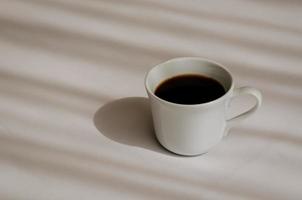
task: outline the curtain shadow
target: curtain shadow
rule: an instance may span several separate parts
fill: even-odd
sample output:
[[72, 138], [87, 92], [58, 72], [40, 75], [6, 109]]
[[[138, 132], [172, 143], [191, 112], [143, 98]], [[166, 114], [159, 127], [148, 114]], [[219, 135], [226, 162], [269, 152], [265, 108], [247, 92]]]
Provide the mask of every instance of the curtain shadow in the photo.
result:
[[[188, 196], [180, 191], [174, 191], [172, 192], [165, 188], [161, 188], [146, 181], [142, 185], [142, 181], [136, 181], [135, 178], [138, 175], [142, 175], [148, 177], [153, 171], [146, 170], [137, 166], [113, 160], [111, 158], [101, 157], [94, 157], [88, 154], [66, 150], [56, 147], [51, 147], [47, 145], [43, 145], [19, 138], [14, 138], [10, 136], [5, 136], [0, 133], [0, 151], [1, 161], [4, 161], [12, 163], [19, 167], [24, 168], [30, 171], [39, 172], [48, 175], [58, 177], [62, 179], [71, 179], [90, 184], [107, 188], [114, 188], [120, 191], [133, 193], [142, 196], [151, 196], [160, 199], [175, 199], [179, 200], [184, 199]], [[188, 198], [191, 199], [200, 199], [193, 195]], [[167, 178], [167, 177], [159, 175], [159, 178]]]
[[[76, 153], [72, 151], [58, 150], [54, 147], [50, 147], [16, 139], [1, 137], [0, 142], [0, 154], [2, 158], [19, 166], [30, 168], [62, 177], [77, 179], [86, 183], [95, 183], [114, 188], [118, 188], [124, 191], [140, 192], [144, 195], [154, 196], [154, 198], [173, 199], [185, 199], [190, 198], [179, 191], [172, 193], [152, 185], [142, 184], [125, 179], [105, 171], [91, 170], [75, 163], [87, 163], [100, 168], [104, 166], [117, 169], [121, 171], [125, 170], [134, 173], [152, 176], [173, 182], [181, 182], [195, 189], [203, 188], [236, 196], [260, 199], [264, 197], [257, 192], [256, 186], [250, 190], [241, 187], [235, 188], [225, 185], [204, 182], [197, 177], [192, 181], [175, 176], [140, 168], [136, 166], [101, 157], [96, 158], [86, 154]], [[24, 24], [11, 20], [2, 19], [0, 23], [2, 28], [0, 36], [17, 44], [21, 44], [50, 50], [56, 53], [61, 53], [77, 57], [96, 64], [109, 62], [119, 66], [128, 66], [127, 70], [135, 68], [140, 70], [139, 66], [155, 60], [162, 60], [179, 55], [184, 51], [176, 50], [169, 52], [158, 49], [141, 47], [102, 38], [96, 38], [52, 28], [45, 26], [40, 26]], [[114, 141], [125, 145], [134, 146], [163, 154], [168, 153], [159, 146], [154, 137], [150, 117], [149, 111], [145, 109], [147, 103], [145, 98], [140, 99], [123, 99], [108, 103], [96, 112], [94, 118], [95, 127], [104, 135]], [[255, 80], [264, 80], [284, 83], [298, 88], [301, 83], [301, 75], [284, 74], [272, 71], [255, 70], [248, 66], [243, 67], [248, 70], [248, 74], [238, 68], [238, 72]], [[104, 99], [98, 95], [82, 92], [84, 91], [38, 81], [24, 80], [16, 83], [21, 84], [42, 85], [51, 90], [67, 93], [74, 97], [83, 95], [98, 101]], [[289, 137], [283, 133], [267, 132], [263, 137], [262, 130], [242, 130], [244, 136], [248, 135], [248, 131], [252, 131], [251, 135], [296, 145], [301, 146], [301, 138]], [[285, 49], [274, 51], [288, 56], [292, 53], [297, 58], [300, 54], [300, 49]], [[149, 24], [150, 27], [171, 32], [176, 30], [179, 26], [171, 26], [167, 27]], [[99, 14], [94, 10], [92, 16], [112, 18], [111, 13]], [[212, 36], [233, 42], [238, 42], [235, 38], [223, 37], [218, 34]], [[1, 78], [13, 79], [21, 77], [12, 77], [8, 74], [0, 74]], [[222, 15], [218, 16], [218, 20], [233, 20]], [[298, 105], [301, 99], [296, 97], [283, 97], [293, 99]], [[76, 8], [77, 12], [90, 13], [91, 9], [83, 10]], [[130, 18], [126, 18], [133, 26], [137, 22], [142, 23], [142, 21], [134, 21]], [[145, 58], [135, 62], [130, 59], [141, 56]], [[301, 34], [299, 29], [284, 29]], [[123, 16], [117, 16], [115, 20], [123, 22]], [[108, 53], [98, 53], [101, 49], [109, 49]], [[248, 41], [240, 44], [253, 46], [252, 42]], [[282, 97], [282, 92], [275, 92], [275, 97]], [[186, 36], [187, 31], [180, 32], [180, 36]], [[211, 33], [204, 33], [203, 36], [212, 37]], [[283, 27], [272, 25], [277, 29], [283, 30]], [[131, 121], [131, 116], [135, 116], [136, 122]], [[34, 152], [42, 152], [36, 158]], [[174, 4], [166, 7], [173, 10]], [[276, 197], [282, 191], [276, 191], [275, 196]], [[183, 9], [175, 7], [177, 12]], [[75, 48], [80, 46], [84, 47], [80, 50]], [[146, 2], [146, 7], [153, 4]], [[46, 157], [49, 153], [55, 156]], [[217, 14], [212, 14], [213, 20]], [[192, 35], [197, 38], [197, 32]], [[201, 199], [195, 196], [191, 199]], [[275, 48], [274, 44], [268, 49]], [[263, 23], [263, 27], [270, 24]], [[120, 54], [113, 54], [118, 50]], [[126, 110], [130, 107], [135, 110]], [[194, 13], [200, 17], [199, 12]], [[255, 26], [260, 22], [255, 21]], [[257, 43], [258, 48], [262, 46]], [[124, 57], [119, 55], [125, 53]], [[15, 150], [21, 148], [20, 152]], [[26, 149], [30, 151], [21, 152]], [[237, 18], [233, 18], [234, 23]], [[242, 21], [243, 25], [247, 21]], [[191, 29], [198, 32], [199, 30]], [[154, 6], [157, 8], [162, 6]]]
[[[44, 80], [40, 77], [35, 77], [16, 72], [12, 72], [9, 70], [2, 69], [0, 63], [0, 82], [1, 102], [6, 104], [8, 102], [9, 107], [1, 106], [1, 117], [2, 125], [10, 124], [11, 128], [19, 127], [22, 129], [24, 128], [33, 132], [33, 133], [42, 134], [46, 137], [51, 136], [55, 138], [67, 139], [68, 141], [71, 135], [75, 140], [80, 140], [89, 143], [93, 143], [90, 138], [85, 136], [83, 133], [87, 132], [87, 126], [83, 126], [75, 128], [73, 125], [75, 120], [85, 124], [88, 121], [90, 129], [90, 121], [92, 118], [95, 110], [99, 105], [109, 101], [113, 98], [109, 95], [103, 94], [99, 92], [93, 92], [70, 85], [62, 84], [59, 83], [54, 80]], [[50, 117], [54, 115], [69, 116], [65, 118], [63, 124], [60, 120]], [[31, 107], [33, 108], [31, 112], [26, 111], [29, 109], [23, 109], [23, 107]], [[33, 115], [33, 111], [37, 113], [37, 116]], [[6, 65], [5, 68], [10, 69]]]
[[302, 147], [302, 137], [296, 136], [286, 133], [273, 130], [267, 130], [259, 129], [252, 127], [247, 128], [245, 127], [237, 127], [232, 129], [234, 130], [233, 131], [237, 133], [233, 133], [241, 137], [254, 138], [259, 138], [268, 140], [273, 141], [287, 143], [293, 145]]
[[[150, 66], [146, 63], [153, 63], [162, 61], [166, 59], [183, 55], [182, 50], [173, 50], [169, 53], [160, 49], [148, 49], [148, 47], [136, 46], [115, 41], [99, 38], [93, 38], [72, 32], [64, 31], [60, 29], [45, 27], [45, 26], [25, 24], [10, 20], [5, 20], [1, 19], [0, 22], [3, 28], [1, 36], [16, 42], [37, 46], [41, 48], [48, 48], [53, 51], [72, 55], [78, 58], [84, 57], [86, 60], [95, 61], [98, 63], [102, 63], [111, 62], [115, 63], [119, 66], [127, 66], [127, 69], [133, 69], [133, 68], [146, 71], [146, 69], [142, 66]], [[239, 63], [234, 60], [223, 59], [226, 63], [230, 63], [231, 68], [234, 69], [244, 75], [246, 75], [247, 70], [249, 75], [252, 73], [257, 80], [259, 77], [263, 80], [272, 80], [272, 78], [277, 79], [275, 82], [282, 81], [282, 84], [301, 85], [301, 75], [297, 74], [291, 74], [288, 72], [280, 72], [273, 70], [267, 70], [265, 66], [260, 69], [246, 63]], [[124, 54], [131, 63], [126, 63], [123, 58], [119, 60], [119, 56], [113, 51], [119, 52], [119, 54]], [[75, 50], [77, 46], [82, 46], [81, 50]], [[144, 55], [149, 55], [145, 59], [141, 59]], [[12, 30], [6, 33], [5, 29]], [[105, 48], [108, 52], [103, 54]], [[25, 37], [26, 35], [30, 36], [29, 38]], [[140, 59], [134, 59], [138, 56]], [[134, 58], [129, 60], [129, 57]]]
[[144, 67], [148, 66], [148, 63], [154, 63], [164, 59], [178, 56], [182, 53], [173, 52], [157, 49], [152, 49], [139, 45], [135, 46], [134, 44], [117, 41], [111, 39], [100, 35], [99, 37], [89, 36], [80, 33], [59, 29], [60, 28], [46, 26], [42, 24], [31, 24], [19, 22], [11, 19], [0, 18], [0, 24], [2, 28], [0, 35], [5, 41], [19, 45], [24, 45], [44, 50], [47, 50], [53, 53], [67, 56], [71, 56], [77, 59], [80, 59], [90, 63], [108, 65], [122, 69], [127, 67], [127, 70], [144, 70]]
[[77, 88], [64, 85], [49, 81], [42, 80], [38, 80], [35, 78], [31, 78], [15, 73], [4, 70], [0, 68], [0, 79], [2, 80], [6, 80], [9, 82], [14, 82], [18, 85], [28, 85], [34, 87], [38, 87], [45, 88], [45, 90], [50, 91], [55, 91], [60, 93], [64, 93], [74, 97], [78, 97], [86, 99], [90, 99], [93, 101], [98, 101], [96, 102], [102, 101], [106, 101], [110, 100], [110, 97], [107, 97], [100, 94], [97, 94], [83, 90]]
[[259, 68], [252, 67], [247, 63], [241, 63], [231, 62], [230, 60], [229, 64], [231, 69], [235, 72], [239, 74], [244, 77], [251, 77], [255, 79], [259, 79], [263, 81], [273, 83], [277, 85], [285, 85], [296, 88], [301, 89], [302, 83], [302, 74], [296, 73], [289, 71], [285, 72], [281, 72], [276, 70], [271, 70], [267, 69], [270, 67], [263, 66], [259, 70]]
[[[173, 33], [173, 35], [178, 35], [187, 38], [187, 37], [194, 38], [197, 40], [200, 40], [202, 36], [205, 37], [214, 39], [215, 41], [219, 40], [227, 44], [232, 45], [234, 44], [248, 47], [263, 51], [264, 50], [282, 55], [300, 57], [302, 49], [291, 46], [287, 46], [274, 43], [264, 43], [258, 40], [252, 40], [246, 37], [242, 38], [238, 35], [233, 35], [217, 32], [219, 31], [211, 31], [203, 29], [198, 27], [189, 26], [186, 24], [180, 24], [177, 22], [172, 23], [168, 20], [157, 20], [153, 18], [148, 18], [147, 20], [144, 18], [122, 14], [113, 10], [108, 11], [107, 9], [103, 9], [101, 6], [97, 7], [91, 7], [77, 6], [73, 4], [64, 3], [60, 1], [42, 1], [48, 4], [59, 9], [63, 9], [89, 16], [96, 18], [111, 20], [124, 24], [127, 24], [135, 26], [143, 27], [147, 29], [164, 31], [168, 33]], [[40, 1], [34, 0], [30, 0], [36, 3], [41, 3]]]
[[[65, 85], [61, 85], [48, 81], [38, 80], [34, 78], [30, 78], [25, 76], [10, 72], [0, 69], [0, 82], [1, 84], [0, 88], [2, 96], [10, 98], [13, 98], [27, 102], [41, 104], [41, 103], [46, 104], [55, 108], [68, 111], [74, 113], [81, 114], [87, 114], [91, 109], [91, 105], [109, 101], [111, 97], [106, 95], [98, 94], [91, 93], [84, 90], [78, 89], [74, 87], [69, 87]], [[76, 99], [76, 101], [69, 102], [68, 99]]]
[[[79, 57], [83, 56], [87, 56], [87, 60], [95, 60], [99, 63], [103, 62], [117, 62], [119, 65], [123, 65], [127, 64], [127, 69], [134, 69], [132, 68], [142, 69], [142, 66], [146, 66], [147, 62], [160, 61], [169, 58], [180, 56], [185, 53], [180, 50], [171, 50], [171, 52], [163, 51], [158, 48], [156, 49], [128, 44], [102, 37], [96, 38], [83, 35], [82, 34], [55, 28], [56, 27], [49, 28], [48, 26], [29, 24], [25, 24], [17, 21], [4, 19], [0, 19], [0, 23], [4, 29], [3, 30], [0, 35], [14, 41], [52, 49], [54, 51], [59, 51]], [[288, 84], [292, 82], [292, 80], [301, 82], [301, 75], [293, 74], [289, 74], [285, 72], [281, 74], [277, 71], [269, 70], [265, 70], [265, 66], [262, 66], [262, 69], [258, 69], [245, 63], [237, 63], [233, 60], [228, 60], [224, 58], [228, 63], [232, 63], [231, 67], [243, 72], [243, 70], [256, 71], [257, 75], [265, 74], [267, 80], [268, 75], [273, 77], [277, 76], [279, 80], [281, 77], [283, 81], [289, 78]], [[132, 59], [131, 63], [126, 63], [125, 58], [133, 57], [137, 56], [141, 59]], [[119, 63], [119, 55], [124, 54], [124, 57]], [[82, 46], [81, 50], [75, 50], [77, 46]], [[117, 55], [116, 52], [120, 52]]]
[[[203, 173], [208, 176], [215, 175], [215, 171], [204, 171], [201, 175], [200, 173], [194, 178], [189, 178], [175, 174], [170, 173], [168, 169], [160, 170], [156, 170], [151, 167], [147, 168], [134, 163], [121, 161], [107, 154], [98, 153], [98, 156], [87, 153], [74, 149], [70, 149], [61, 146], [45, 144], [31, 141], [27, 139], [19, 138], [15, 137], [10, 134], [6, 134], [0, 133], [0, 153], [1, 161], [5, 162], [9, 162], [19, 167], [36, 173], [39, 172], [51, 176], [59, 177], [61, 179], [70, 179], [94, 186], [98, 186], [118, 189], [120, 191], [133, 193], [145, 196], [152, 196], [152, 198], [181, 200], [182, 199], [203, 199], [200, 190], [208, 190], [214, 192], [218, 192], [233, 197], [262, 199], [268, 195], [258, 191], [256, 187], [251, 187], [251, 183], [248, 185], [243, 183], [242, 187], [236, 187], [225, 184], [219, 184], [215, 181], [208, 180], [203, 180], [202, 175]], [[148, 177], [155, 178], [160, 181], [182, 184], [185, 187], [189, 187], [191, 191], [199, 191], [197, 196], [195, 193], [190, 194], [175, 190], [172, 191], [165, 187], [155, 185], [147, 181], [142, 182], [135, 180], [137, 176], [143, 177], [148, 181]], [[279, 195], [277, 191], [275, 195]]]
[[[257, 88], [263, 92], [264, 102], [272, 100], [276, 102], [291, 102], [291, 105], [300, 105], [302, 101], [301, 91], [302, 79], [302, 74], [296, 73], [275, 71], [266, 69], [269, 68], [264, 66], [260, 69], [245, 63], [239, 63], [232, 61], [226, 61], [227, 65], [230, 66], [229, 68], [238, 79], [243, 80], [247, 80], [251, 82], [251, 84], [256, 84]], [[278, 86], [286, 88], [289, 90], [282, 89], [278, 89]]]
[[[101, 0], [104, 1], [108, 1], [117, 3], [121, 3], [129, 5], [139, 6], [142, 8], [154, 9], [159, 10], [172, 12], [178, 14], [200, 18], [206, 18], [211, 20], [224, 22], [243, 25], [247, 25], [251, 27], [259, 28], [264, 29], [272, 29], [281, 32], [286, 31], [298, 35], [302, 35], [302, 30], [298, 28], [282, 25], [271, 23], [267, 21], [254, 19], [247, 17], [246, 18], [232, 15], [230, 14], [225, 14], [217, 12], [210, 12], [205, 9], [202, 9], [202, 6], [197, 9], [193, 7], [177, 6], [177, 4], [165, 3], [162, 1], [135, 0], [124, 0], [122, 3], [118, 0]], [[295, 0], [298, 2], [302, 3], [299, 0]], [[98, 2], [96, 1], [94, 0], [94, 2]]]
[[[117, 0], [104, 0], [100, 1], [92, 0], [84, 4], [81, 2], [80, 10], [76, 9], [78, 8], [77, 2], [67, 3], [63, 1], [54, 1], [46, 0], [42, 2], [37, 0], [31, 0], [31, 2], [39, 5], [46, 6], [52, 6], [61, 9], [61, 8], [66, 9], [78, 11], [83, 13], [91, 12], [91, 15], [98, 14], [102, 14], [97, 9], [105, 3], [115, 4], [119, 6], [131, 6], [138, 9], [145, 9], [162, 11], [171, 13], [176, 14], [190, 16], [196, 18], [204, 18], [209, 19], [215, 21], [219, 21], [234, 24], [247, 25], [251, 27], [259, 28], [264, 29], [270, 29], [279, 32], [283, 32], [285, 31], [293, 34], [300, 35], [302, 34], [302, 30], [298, 28], [285, 25], [286, 24], [278, 24], [270, 22], [266, 20], [261, 20], [249, 17], [242, 17], [230, 14], [226, 14], [218, 12], [209, 12], [208, 10], [201, 7], [187, 6], [183, 6], [162, 1], [135, 0], [125, 0], [121, 2]], [[298, 2], [299, 0], [295, 1]]]
[[[258, 146], [258, 147], [251, 146], [251, 148], [257, 148], [257, 150], [251, 151], [244, 151], [241, 153], [237, 153], [231, 158], [235, 161], [247, 159], [246, 160], [247, 163], [251, 162], [265, 156], [265, 160], [262, 160], [262, 164], [264, 163], [273, 165], [277, 164], [282, 169], [293, 172], [299, 172], [302, 166], [301, 161], [301, 155], [297, 154], [297, 152], [302, 150], [302, 143], [301, 130], [296, 130], [298, 131], [294, 133], [286, 132], [282, 132], [274, 129], [268, 130], [262, 128], [252, 127], [238, 127], [232, 128], [230, 134], [238, 139], [243, 140], [256, 141], [261, 141], [262, 147]], [[274, 154], [270, 154], [270, 156], [266, 156], [271, 146], [274, 148]], [[291, 150], [294, 148], [295, 150]], [[258, 155], [251, 155], [256, 154]], [[257, 144], [257, 142], [254, 143]], [[260, 162], [257, 163], [260, 164]]]
[[109, 139], [122, 144], [137, 147], [143, 148], [149, 150], [171, 156], [178, 156], [166, 150], [160, 145], [155, 136], [152, 122], [152, 118], [150, 109], [149, 100], [143, 97], [129, 97], [112, 101], [106, 104], [99, 109], [95, 114], [93, 119], [95, 127], [105, 136]]

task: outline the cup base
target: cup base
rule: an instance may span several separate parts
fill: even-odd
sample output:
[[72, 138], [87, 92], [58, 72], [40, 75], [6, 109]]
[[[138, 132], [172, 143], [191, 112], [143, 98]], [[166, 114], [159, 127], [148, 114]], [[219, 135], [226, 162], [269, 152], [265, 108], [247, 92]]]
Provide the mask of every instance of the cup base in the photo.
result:
[[203, 155], [208, 153], [208, 151], [202, 153], [194, 154], [183, 154], [175, 152], [172, 150], [171, 150], [164, 145], [159, 141], [157, 137], [156, 138], [156, 139], [163, 148], [168, 151], [176, 155], [186, 157], [195, 157]]

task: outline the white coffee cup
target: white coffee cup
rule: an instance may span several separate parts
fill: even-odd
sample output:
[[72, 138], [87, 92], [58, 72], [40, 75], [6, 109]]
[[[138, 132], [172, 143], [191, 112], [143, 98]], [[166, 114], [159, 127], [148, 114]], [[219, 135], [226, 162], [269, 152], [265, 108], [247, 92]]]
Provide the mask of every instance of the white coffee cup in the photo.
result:
[[[150, 101], [154, 127], [157, 139], [165, 148], [177, 154], [189, 156], [199, 155], [207, 152], [221, 140], [226, 135], [228, 131], [236, 122], [240, 121], [253, 113], [261, 106], [262, 96], [259, 90], [251, 87], [246, 87], [234, 88], [234, 83], [231, 73], [224, 67], [220, 64], [206, 59], [193, 57], [182, 57], [173, 59], [160, 64], [151, 69], [147, 74], [145, 78], [145, 85]], [[212, 101], [199, 104], [189, 105], [172, 103], [157, 97], [154, 93], [158, 85], [165, 80], [175, 76], [185, 74], [199, 74], [213, 78], [219, 82], [224, 88], [226, 92], [224, 95]], [[232, 98], [239, 95], [252, 95], [257, 100], [255, 105], [247, 111], [228, 120], [226, 114], [228, 110], [229, 104]]]

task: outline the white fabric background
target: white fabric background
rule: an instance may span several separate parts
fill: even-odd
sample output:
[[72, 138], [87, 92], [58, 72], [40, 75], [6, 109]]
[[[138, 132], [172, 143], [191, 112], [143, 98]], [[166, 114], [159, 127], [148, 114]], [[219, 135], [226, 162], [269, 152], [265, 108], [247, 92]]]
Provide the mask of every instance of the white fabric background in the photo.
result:
[[[136, 0], [85, 0], [0, 0], [0, 199], [125, 199], [175, 199], [264, 199], [269, 200], [302, 198], [302, 59], [302, 1], [258, 1], [235, 0], [225, 1], [212, 0], [200, 1], [162, 0], [158, 1]], [[117, 120], [115, 128], [114, 116], [109, 117], [112, 130], [131, 135], [133, 130], [138, 131], [137, 135], [124, 143], [110, 139], [95, 126], [94, 120], [96, 112], [107, 103], [124, 97], [146, 96], [143, 84], [144, 75], [153, 65], [177, 56], [199, 56], [215, 60], [226, 65], [234, 74], [237, 86], [250, 85], [259, 88], [263, 93], [263, 106], [255, 115], [231, 131], [229, 136], [207, 154], [190, 158], [175, 156], [166, 152], [154, 143], [153, 138], [142, 130], [149, 131], [139, 123], [145, 123], [137, 113], [129, 116], [129, 124], [136, 117], [138, 128], [126, 126], [125, 130], [115, 129], [124, 118]], [[249, 97], [234, 100], [232, 112], [236, 113], [254, 103]], [[140, 146], [140, 140], [147, 144]], [[137, 142], [132, 143], [136, 136]], [[142, 110], [145, 104], [141, 102]]]

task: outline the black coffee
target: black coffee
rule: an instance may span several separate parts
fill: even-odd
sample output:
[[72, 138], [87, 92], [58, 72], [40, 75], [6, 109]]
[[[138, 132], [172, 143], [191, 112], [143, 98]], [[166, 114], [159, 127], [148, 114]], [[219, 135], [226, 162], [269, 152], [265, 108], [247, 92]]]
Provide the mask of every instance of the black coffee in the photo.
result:
[[160, 98], [173, 103], [182, 104], [199, 104], [208, 102], [216, 99], [220, 97], [225, 94], [225, 90], [223, 86], [219, 82], [212, 78], [200, 75], [189, 74], [185, 75], [181, 75], [173, 77], [164, 81], [157, 87], [154, 94]]

